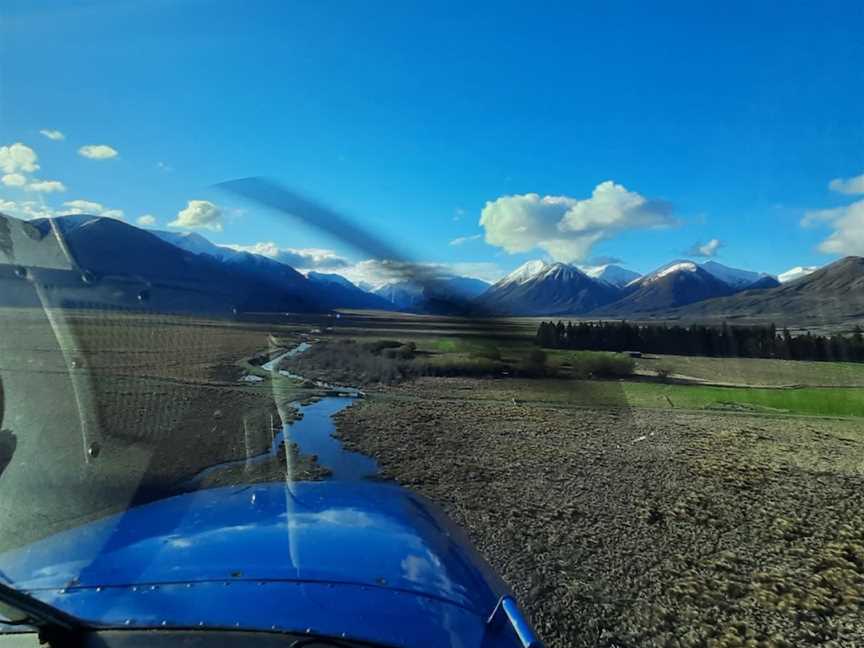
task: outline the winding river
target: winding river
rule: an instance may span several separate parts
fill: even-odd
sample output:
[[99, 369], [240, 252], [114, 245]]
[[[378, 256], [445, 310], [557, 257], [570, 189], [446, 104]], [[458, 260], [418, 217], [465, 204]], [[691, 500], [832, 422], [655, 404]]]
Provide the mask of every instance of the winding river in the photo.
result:
[[[293, 402], [289, 405], [300, 412], [301, 417], [283, 425], [281, 430], [273, 437], [270, 447], [264, 452], [247, 458], [225, 462], [211, 466], [198, 473], [189, 483], [193, 484], [199, 482], [214, 472], [228, 468], [258, 463], [276, 458], [284, 441], [296, 443], [301, 454], [317, 456], [318, 463], [330, 471], [332, 480], [359, 480], [377, 476], [379, 467], [374, 459], [360, 453], [346, 450], [339, 439], [335, 436], [336, 426], [332, 416], [353, 404], [356, 399], [363, 396], [362, 390], [352, 387], [337, 386], [321, 381], [312, 381], [319, 388], [325, 391], [325, 395], [315, 402], [307, 404]], [[276, 375], [298, 380], [305, 380], [302, 376], [278, 369], [280, 362], [284, 359], [304, 352], [312, 346], [304, 342], [261, 365], [262, 369]], [[240, 381], [249, 382], [249, 376], [244, 376]], [[291, 420], [291, 416], [283, 415], [283, 420]]]

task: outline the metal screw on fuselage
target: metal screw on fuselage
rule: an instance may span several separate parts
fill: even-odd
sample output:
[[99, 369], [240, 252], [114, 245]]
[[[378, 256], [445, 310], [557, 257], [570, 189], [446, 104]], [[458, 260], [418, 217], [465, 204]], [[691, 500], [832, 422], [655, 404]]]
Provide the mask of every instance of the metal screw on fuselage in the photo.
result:
[[17, 277], [25, 280], [28, 276], [28, 271], [24, 266], [19, 266], [15, 268], [14, 272]]
[[92, 442], [88, 449], [88, 456], [93, 459], [96, 459], [99, 455], [101, 451], [101, 445], [97, 442]]
[[91, 272], [86, 270], [81, 273], [81, 278], [82, 282], [86, 284], [90, 284], [95, 283], [96, 279], [95, 275]]

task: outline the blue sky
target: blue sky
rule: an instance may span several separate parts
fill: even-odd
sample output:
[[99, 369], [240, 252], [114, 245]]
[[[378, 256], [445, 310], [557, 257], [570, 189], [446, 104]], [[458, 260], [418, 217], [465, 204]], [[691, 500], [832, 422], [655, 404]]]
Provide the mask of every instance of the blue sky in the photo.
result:
[[[94, 209], [85, 200], [134, 224], [144, 213], [155, 216], [155, 225], [222, 226], [200, 231], [216, 243], [324, 250], [355, 264], [363, 255], [304, 226], [269, 215], [209, 188], [214, 182], [251, 175], [268, 175], [349, 214], [417, 258], [489, 278], [541, 256], [590, 265], [611, 256], [642, 272], [715, 240], [715, 259], [723, 263], [776, 273], [798, 265], [820, 265], [845, 254], [864, 254], [864, 62], [864, 4], [773, 2], [680, 3], [240, 2], [53, 2], [7, 0], [0, 12], [0, 150], [0, 168], [9, 179], [0, 186], [0, 205], [18, 216]], [[37, 159], [23, 157], [15, 142], [31, 148]], [[41, 130], [58, 130], [65, 139], [48, 139]]]

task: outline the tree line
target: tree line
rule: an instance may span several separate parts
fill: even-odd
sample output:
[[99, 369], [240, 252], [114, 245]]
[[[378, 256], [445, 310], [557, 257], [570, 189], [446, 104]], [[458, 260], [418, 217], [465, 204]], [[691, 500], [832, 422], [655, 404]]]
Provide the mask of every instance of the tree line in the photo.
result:
[[788, 328], [778, 331], [774, 324], [762, 326], [731, 326], [725, 323], [721, 326], [648, 324], [636, 324], [625, 322], [550, 322], [539, 324], [535, 340], [540, 347], [606, 351], [636, 351], [647, 353], [723, 357], [777, 358], [795, 360], [864, 362], [864, 334], [860, 326], [856, 326], [851, 334], [817, 335], [810, 333], [792, 336]]

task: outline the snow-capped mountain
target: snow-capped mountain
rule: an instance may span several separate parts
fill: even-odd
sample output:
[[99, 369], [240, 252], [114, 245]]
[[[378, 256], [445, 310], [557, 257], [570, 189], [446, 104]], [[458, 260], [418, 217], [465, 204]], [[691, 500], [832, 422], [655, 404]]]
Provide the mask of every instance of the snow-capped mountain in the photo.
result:
[[530, 280], [545, 270], [549, 268], [551, 264], [539, 259], [526, 262], [494, 284], [494, 287], [501, 288], [505, 286], [522, 284]]
[[384, 284], [374, 289], [372, 293], [388, 301], [398, 310], [411, 310], [420, 305], [423, 301], [423, 289], [418, 285], [409, 281], [398, 281]]
[[778, 279], [781, 284], [784, 284], [801, 278], [819, 270], [820, 266], [796, 266], [778, 275]]
[[562, 263], [548, 263], [541, 261], [533, 261], [525, 264], [490, 287], [478, 300], [478, 305], [486, 311], [519, 315], [568, 314], [584, 313], [615, 300], [621, 292], [612, 285], [592, 278], [574, 266]]
[[677, 260], [664, 265], [650, 273], [631, 282], [625, 288], [625, 296], [613, 303], [597, 309], [598, 314], [623, 317], [681, 306], [703, 300], [732, 294], [735, 290], [696, 263], [686, 260]]
[[773, 276], [767, 273], [740, 269], [729, 267], [712, 260], [702, 263], [701, 267], [736, 290], [742, 290], [751, 288], [755, 286], [761, 288], [774, 287], [779, 284]]
[[91, 250], [117, 248], [100, 263], [88, 258], [87, 264], [96, 268], [106, 261], [111, 265], [104, 272], [157, 278], [161, 277], [186, 280], [192, 279], [206, 289], [233, 294], [232, 300], [239, 310], [273, 310], [318, 311], [336, 308], [356, 308], [387, 309], [392, 308], [388, 302], [348, 284], [335, 282], [316, 282], [305, 277], [290, 266], [269, 257], [214, 244], [200, 234], [140, 229], [128, 224], [99, 217], [82, 215], [57, 218], [70, 241], [78, 245], [80, 255], [89, 255]]
[[239, 254], [237, 251], [227, 247], [219, 246], [214, 244], [200, 234], [192, 232], [175, 232], [163, 230], [147, 230], [152, 234], [164, 241], [179, 248], [195, 254], [207, 254], [221, 260], [233, 260], [237, 258]]
[[386, 283], [374, 289], [373, 294], [388, 300], [396, 309], [414, 312], [425, 312], [444, 313], [451, 312], [460, 304], [465, 304], [484, 293], [489, 288], [489, 284], [479, 279], [461, 276], [443, 276], [428, 282], [423, 286], [409, 280], [398, 281]]
[[582, 269], [590, 277], [607, 283], [618, 288], [623, 288], [628, 284], [642, 276], [638, 273], [614, 264], [605, 265]]
[[864, 258], [849, 256], [810, 272], [800, 272], [801, 268], [796, 268], [797, 279], [786, 281], [779, 286], [765, 290], [749, 290], [724, 298], [695, 303], [674, 312], [673, 316], [687, 319], [718, 322], [733, 318], [738, 322], [755, 321], [797, 326], [808, 325], [844, 324], [848, 326], [859, 323], [864, 309]]
[[699, 265], [689, 260], [677, 260], [668, 263], [645, 275], [638, 280], [630, 283], [633, 284], [640, 284], [644, 285], [658, 280], [664, 277], [678, 273], [684, 272], [695, 273], [699, 272]]

